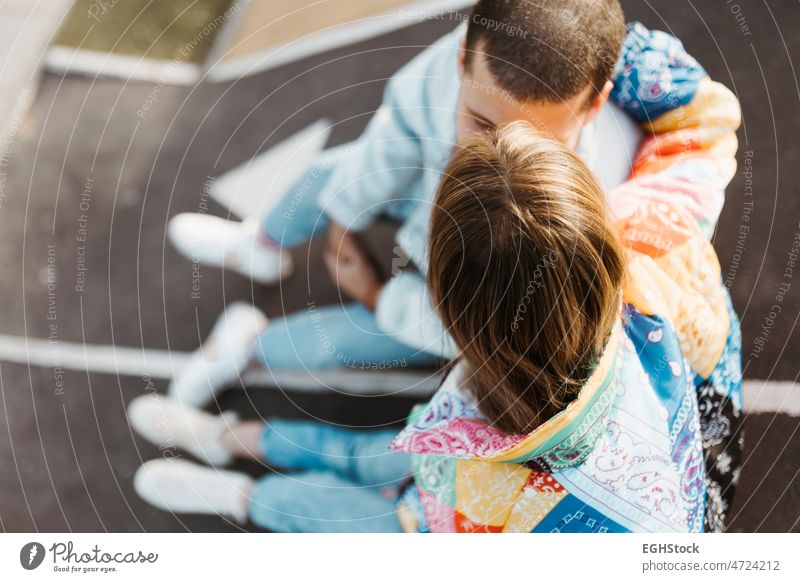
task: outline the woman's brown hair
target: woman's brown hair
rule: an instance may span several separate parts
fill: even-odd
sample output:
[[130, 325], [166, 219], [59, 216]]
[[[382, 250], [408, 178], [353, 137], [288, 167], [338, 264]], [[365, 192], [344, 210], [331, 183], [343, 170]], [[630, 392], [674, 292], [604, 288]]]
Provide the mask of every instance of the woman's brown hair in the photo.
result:
[[509, 433], [528, 433], [574, 400], [593, 368], [619, 315], [619, 294], [625, 270], [624, 252], [609, 222], [603, 192], [590, 170], [569, 148], [539, 134], [525, 122], [515, 122], [488, 137], [475, 136], [459, 146], [443, 175], [433, 208], [430, 229], [428, 283], [435, 305], [470, 372], [465, 385], [475, 394], [481, 410], [500, 429]]

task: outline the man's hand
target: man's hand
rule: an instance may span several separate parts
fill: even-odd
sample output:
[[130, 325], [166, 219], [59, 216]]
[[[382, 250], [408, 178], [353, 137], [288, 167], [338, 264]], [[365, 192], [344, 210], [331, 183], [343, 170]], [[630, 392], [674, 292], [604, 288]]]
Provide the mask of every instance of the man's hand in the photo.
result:
[[341, 290], [373, 312], [376, 308], [378, 296], [384, 285], [384, 281], [358, 238], [337, 225], [331, 224], [331, 229], [328, 236], [328, 243], [324, 257], [326, 265], [331, 276]]
[[[338, 224], [330, 220], [328, 227], [327, 236], [326, 253], [338, 254], [342, 252], [342, 240], [347, 233], [346, 229], [342, 227]], [[349, 258], [348, 256], [343, 258]]]

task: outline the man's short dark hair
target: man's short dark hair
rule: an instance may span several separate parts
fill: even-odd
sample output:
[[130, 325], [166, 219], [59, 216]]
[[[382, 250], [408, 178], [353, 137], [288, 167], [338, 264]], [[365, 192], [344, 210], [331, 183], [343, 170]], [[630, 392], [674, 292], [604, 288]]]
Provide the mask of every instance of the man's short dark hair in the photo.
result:
[[625, 33], [624, 16], [618, 0], [479, 0], [471, 12], [466, 39], [466, 65], [468, 70], [477, 53], [485, 56], [490, 71], [499, 85], [516, 99], [558, 102], [571, 98], [591, 84], [591, 101], [599, 93], [610, 78], [621, 48]]

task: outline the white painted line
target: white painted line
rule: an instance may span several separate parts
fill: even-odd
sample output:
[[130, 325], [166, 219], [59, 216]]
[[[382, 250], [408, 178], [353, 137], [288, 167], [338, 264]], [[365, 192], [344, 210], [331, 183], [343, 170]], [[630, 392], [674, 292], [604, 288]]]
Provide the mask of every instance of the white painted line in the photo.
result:
[[316, 371], [296, 370], [260, 371], [247, 374], [243, 380], [247, 387], [276, 388], [289, 391], [314, 393], [327, 392], [334, 390], [345, 394], [358, 395], [388, 395], [409, 397], [416, 396], [430, 396], [440, 384], [441, 377], [438, 372], [430, 370], [368, 370], [343, 368]]
[[319, 120], [261, 154], [217, 178], [210, 189], [213, 198], [240, 218], [257, 218], [264, 215], [278, 201], [280, 197], [301, 175], [318, 156], [328, 140], [330, 133], [330, 123], [326, 120]]
[[[168, 380], [184, 366], [189, 357], [190, 353], [69, 342], [0, 335], [0, 361], [48, 368], [125, 376], [141, 377], [146, 375], [153, 379]], [[320, 392], [333, 389], [348, 394], [395, 394], [407, 396], [431, 393], [439, 383], [438, 375], [429, 371], [399, 370], [394, 371], [349, 369], [314, 371], [296, 370], [258, 371], [245, 376], [243, 380], [246, 386], [284, 389], [307, 392]]]
[[[65, 342], [4, 335], [0, 335], [0, 361], [50, 368], [136, 377], [147, 375], [154, 379], [168, 380], [183, 366], [189, 357], [189, 353]], [[248, 387], [320, 393], [335, 390], [346, 394], [371, 395], [425, 396], [433, 392], [439, 384], [440, 375], [429, 371], [408, 369], [382, 370], [345, 369], [313, 371], [289, 370], [261, 371], [248, 374], [243, 380]], [[800, 416], [800, 384], [788, 381], [745, 380], [744, 385], [744, 411], [750, 414], [764, 413]]]
[[151, 350], [105, 345], [98, 345], [30, 338], [4, 335], [0, 335], [0, 361], [31, 365], [39, 367], [54, 368], [128, 376], [139, 376], [148, 375], [152, 378], [161, 379], [170, 379], [185, 362], [189, 354], [162, 350]]
[[219, 61], [210, 65], [207, 72], [207, 79], [213, 82], [223, 82], [235, 80], [269, 70], [320, 53], [359, 42], [410, 26], [421, 21], [430, 19], [447, 12], [461, 9], [473, 4], [475, 0], [424, 0], [386, 13], [334, 26], [300, 38], [294, 41], [266, 49], [257, 53], [228, 61]]
[[195, 84], [200, 78], [201, 70], [198, 65], [176, 60], [161, 60], [60, 46], [53, 46], [48, 49], [44, 58], [44, 67], [52, 72], [59, 74], [80, 74], [96, 77], [108, 76], [133, 81], [145, 81], [162, 84], [189, 86]]
[[776, 381], [746, 380], [743, 384], [743, 407], [746, 412], [751, 414], [764, 413], [779, 413], [791, 416], [800, 416], [800, 384], [789, 381]]

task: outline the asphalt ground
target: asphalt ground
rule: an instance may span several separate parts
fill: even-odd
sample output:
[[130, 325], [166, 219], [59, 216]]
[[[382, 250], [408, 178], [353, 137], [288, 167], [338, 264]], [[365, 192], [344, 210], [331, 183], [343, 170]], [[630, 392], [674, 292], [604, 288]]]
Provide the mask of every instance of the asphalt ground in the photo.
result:
[[[182, 88], [71, 76], [45, 76], [38, 97], [6, 150], [0, 175], [0, 333], [25, 338], [50, 338], [55, 366], [46, 368], [0, 362], [0, 528], [9, 531], [237, 531], [242, 528], [214, 517], [173, 516], [147, 506], [132, 491], [131, 476], [140, 463], [160, 453], [130, 432], [124, 414], [126, 403], [149, 390], [164, 391], [165, 383], [147, 378], [59, 370], [56, 361], [61, 341], [183, 351], [195, 349], [225, 305], [238, 299], [254, 301], [271, 316], [340, 300], [325, 274], [317, 243], [296, 251], [297, 274], [279, 288], [261, 288], [236, 275], [203, 268], [199, 296], [192, 297], [193, 267], [165, 242], [165, 226], [173, 214], [208, 207], [208, 213], [225, 214], [204, 192], [204, 184], [324, 116], [334, 122], [331, 144], [355, 139], [379, 101], [386, 77], [456, 23], [440, 18], [227, 84]], [[794, 2], [768, 4], [751, 0], [697, 5], [681, 0], [625, 3], [627, 18], [676, 33], [714, 78], [734, 89], [741, 101], [745, 119], [740, 134], [739, 172], [732, 185], [714, 241], [742, 324], [747, 378], [796, 381], [800, 364], [797, 323], [800, 312], [800, 271], [788, 271], [791, 246], [800, 229], [800, 202], [796, 191], [800, 153], [797, 82], [792, 63], [800, 54], [800, 12]], [[800, 418], [760, 413], [746, 418], [746, 457], [730, 527], [732, 531], [800, 531]], [[401, 423], [414, 401], [403, 397], [347, 397], [332, 393], [316, 395], [255, 389], [232, 391], [222, 397], [219, 407], [236, 409], [245, 417], [271, 416], [306, 417], [357, 427]], [[244, 464], [242, 468], [258, 475], [270, 469]]]

